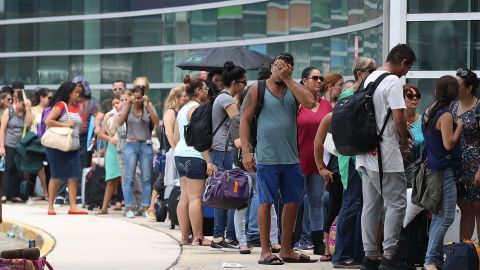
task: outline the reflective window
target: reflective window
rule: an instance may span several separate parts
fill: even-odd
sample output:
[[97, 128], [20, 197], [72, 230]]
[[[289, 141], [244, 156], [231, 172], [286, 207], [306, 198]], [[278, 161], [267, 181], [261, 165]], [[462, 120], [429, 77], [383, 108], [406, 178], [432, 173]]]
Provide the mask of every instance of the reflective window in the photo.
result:
[[55, 57], [39, 57], [38, 60], [37, 72], [38, 74], [38, 84], [61, 84], [62, 82], [70, 80], [69, 73], [69, 61], [68, 56], [59, 56]]
[[217, 40], [220, 41], [238, 40], [243, 38], [243, 30], [242, 26], [243, 14], [243, 6], [238, 6], [224, 7], [218, 9], [217, 19], [218, 31], [218, 36]]
[[38, 80], [37, 71], [36, 58], [28, 57], [22, 57], [20, 58], [7, 58], [3, 61], [4, 65], [5, 80], [2, 84], [10, 84], [14, 81], [21, 81], [25, 84], [36, 84]]
[[434, 5], [432, 2], [423, 0], [408, 0], [408, 13], [445, 13], [468, 12], [476, 12], [480, 11], [480, 0], [436, 0]]
[[471, 66], [469, 56], [473, 51], [473, 44], [470, 40], [471, 36], [471, 22], [467, 21], [442, 21], [440, 22], [408, 22], [407, 27], [407, 42], [413, 49], [418, 59], [416, 63], [413, 67], [413, 70], [451, 70], [461, 66]]
[[197, 43], [212, 42], [216, 41], [217, 37], [217, 9], [210, 9], [208, 10], [202, 10], [187, 12], [189, 13], [190, 31], [190, 43]]
[[119, 79], [129, 82], [132, 81], [132, 54], [113, 54], [109, 55], [101, 55], [101, 83], [111, 83], [116, 80]]

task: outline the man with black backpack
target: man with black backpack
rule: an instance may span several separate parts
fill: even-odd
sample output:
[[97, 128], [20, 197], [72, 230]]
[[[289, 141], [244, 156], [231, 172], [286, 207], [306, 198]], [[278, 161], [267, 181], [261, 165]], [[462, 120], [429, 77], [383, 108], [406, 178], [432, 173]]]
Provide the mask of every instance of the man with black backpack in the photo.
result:
[[[289, 262], [309, 263], [317, 261], [305, 255], [294, 252], [291, 245], [292, 237], [298, 206], [302, 199], [304, 183], [304, 178], [299, 166], [296, 123], [296, 115], [299, 104], [311, 109], [315, 104], [315, 100], [312, 94], [291, 78], [294, 64], [293, 56], [287, 53], [282, 53], [276, 56], [271, 68], [272, 76], [263, 83], [253, 85], [249, 90], [242, 105], [242, 112], [240, 127], [240, 136], [242, 147], [242, 158], [244, 166], [247, 170], [253, 172], [256, 168], [257, 174], [257, 183], [260, 201], [258, 212], [258, 220], [262, 252], [258, 264], [277, 265]], [[271, 207], [276, 201], [279, 191], [284, 204], [282, 222], [282, 243], [279, 257], [272, 254], [269, 240]], [[256, 137], [257, 145], [251, 144], [251, 136]], [[261, 111], [257, 113], [257, 102], [261, 103]], [[252, 126], [257, 131], [255, 136], [252, 132]], [[251, 125], [254, 120], [256, 125]], [[252, 154], [255, 148], [255, 156]], [[263, 92], [263, 96], [258, 95]]]
[[[380, 131], [379, 140], [380, 147], [368, 153], [357, 155], [356, 160], [356, 167], [361, 173], [362, 179], [363, 199], [364, 203], [361, 222], [362, 230], [362, 237], [365, 253], [365, 257], [362, 263], [361, 270], [416, 269], [395, 258], [406, 209], [406, 196], [407, 182], [404, 171], [402, 156], [408, 149], [407, 128], [404, 116], [405, 105], [402, 84], [399, 78], [405, 76], [416, 60], [413, 50], [407, 44], [399, 44], [391, 50], [384, 65], [369, 75], [363, 82], [363, 86], [368, 86], [372, 81], [377, 87], [371, 96], [377, 131]], [[384, 204], [386, 207], [383, 248], [383, 256], [377, 253], [376, 241], [377, 231], [377, 226], [381, 220]], [[365, 119], [365, 121], [373, 121], [373, 119]]]

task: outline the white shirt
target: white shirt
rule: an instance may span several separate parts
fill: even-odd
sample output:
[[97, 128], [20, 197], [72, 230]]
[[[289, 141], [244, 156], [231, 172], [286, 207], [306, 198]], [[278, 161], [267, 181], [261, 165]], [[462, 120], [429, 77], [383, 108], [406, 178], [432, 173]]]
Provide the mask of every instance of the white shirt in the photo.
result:
[[[406, 109], [406, 107], [403, 95], [403, 87], [399, 78], [394, 75], [390, 75], [384, 78], [375, 91], [373, 98], [377, 128], [380, 131], [384, 123], [387, 113], [387, 109], [390, 108], [393, 110], [398, 109]], [[381, 149], [382, 153], [383, 169], [384, 172], [404, 172], [403, 160], [400, 149], [399, 137], [394, 124], [393, 117], [390, 116], [386, 126], [386, 128], [382, 136]], [[356, 156], [356, 169], [363, 167], [371, 171], [379, 172], [378, 164], [377, 151], [366, 154]], [[382, 74], [387, 71], [375, 71], [370, 75], [368, 76], [365, 82], [365, 86], [374, 81]]]

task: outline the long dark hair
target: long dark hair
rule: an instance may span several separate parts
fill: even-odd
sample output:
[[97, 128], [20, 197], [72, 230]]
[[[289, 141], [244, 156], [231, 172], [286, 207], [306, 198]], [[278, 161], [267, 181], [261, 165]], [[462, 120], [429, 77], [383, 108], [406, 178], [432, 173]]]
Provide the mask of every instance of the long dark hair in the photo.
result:
[[242, 79], [242, 77], [246, 74], [246, 70], [239, 66], [235, 66], [233, 62], [232, 61], [228, 61], [224, 63], [224, 67], [222, 75], [223, 82], [226, 87], [230, 87], [233, 82]]
[[76, 84], [71, 82], [63, 82], [55, 93], [51, 101], [50, 102], [49, 106], [53, 106], [57, 103], [62, 101], [68, 104], [70, 97], [71, 93], [75, 90]]
[[42, 97], [47, 97], [50, 91], [48, 88], [37, 88], [39, 89], [35, 89], [33, 101], [32, 99], [32, 106], [38, 106]]
[[[428, 119], [434, 118], [439, 110], [443, 108], [448, 108], [452, 102], [456, 100], [458, 96], [459, 85], [455, 77], [447, 75], [448, 76], [443, 76], [437, 80], [436, 79], [435, 85], [436, 89], [435, 94], [435, 101], [433, 105], [427, 110], [427, 114]], [[424, 124], [425, 125], [429, 124], [427, 120]]]
[[[145, 94], [145, 89], [143, 87], [135, 86], [132, 90], [132, 96], [135, 93], [140, 93], [142, 96], [142, 98]], [[144, 119], [143, 121], [144, 107], [144, 103], [142, 100], [141, 105], [141, 118], [140, 118], [143, 123]]]

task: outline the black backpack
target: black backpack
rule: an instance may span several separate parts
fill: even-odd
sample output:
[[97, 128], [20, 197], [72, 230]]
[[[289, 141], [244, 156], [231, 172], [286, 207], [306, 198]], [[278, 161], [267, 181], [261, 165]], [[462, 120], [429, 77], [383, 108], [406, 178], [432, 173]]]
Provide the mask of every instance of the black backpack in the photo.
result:
[[382, 158], [380, 144], [387, 123], [392, 111], [389, 108], [382, 127], [379, 133], [377, 128], [373, 98], [374, 92], [382, 80], [386, 77], [393, 74], [387, 72], [380, 75], [374, 82], [371, 82], [364, 88], [365, 79], [362, 83], [357, 91], [351, 96], [346, 97], [340, 100], [333, 109], [331, 125], [332, 131], [332, 135], [335, 146], [339, 154], [346, 156], [353, 156], [368, 153], [376, 149], [378, 152], [378, 161], [380, 180], [380, 188], [382, 193], [382, 185], [383, 173]]
[[[196, 151], [202, 152], [207, 150], [211, 148], [213, 138], [225, 121], [229, 118], [227, 113], [225, 117], [212, 133], [212, 112], [214, 100], [210, 100], [212, 101], [202, 104], [195, 109], [188, 124], [184, 128], [185, 141], [188, 146], [193, 146]], [[228, 94], [227, 92], [223, 91], [219, 95], [224, 93]]]
[[378, 132], [376, 123], [374, 106], [373, 101], [373, 95], [377, 87], [384, 78], [392, 73], [384, 73], [377, 78], [374, 82], [371, 82], [364, 88], [364, 81], [354, 95], [346, 97], [337, 102], [333, 110], [331, 126], [332, 130], [332, 135], [336, 149], [341, 155], [352, 156], [368, 153], [378, 148], [381, 138], [386, 126], [387, 121], [391, 114], [391, 109], [388, 110], [387, 115], [380, 133]]

